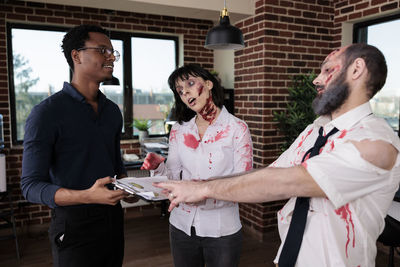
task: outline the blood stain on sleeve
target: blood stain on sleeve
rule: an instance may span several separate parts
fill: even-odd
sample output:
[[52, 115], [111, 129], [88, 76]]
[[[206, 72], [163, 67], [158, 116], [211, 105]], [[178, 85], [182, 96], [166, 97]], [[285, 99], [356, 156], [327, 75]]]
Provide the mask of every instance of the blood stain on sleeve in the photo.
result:
[[172, 130], [171, 129], [170, 134], [169, 142], [171, 142], [175, 140], [176, 140], [176, 134], [177, 130]]
[[346, 224], [347, 237], [347, 241], [345, 247], [346, 256], [348, 259], [348, 246], [350, 242], [350, 224], [352, 228], [352, 230], [351, 228], [353, 235], [353, 240], [352, 245], [354, 249], [355, 245], [355, 237], [354, 224], [352, 218], [352, 214], [349, 207], [349, 206], [348, 202], [347, 204], [335, 210], [336, 214], [340, 216]]
[[245, 171], [251, 170], [252, 168], [252, 148], [249, 143], [245, 145], [245, 150], [243, 154], [243, 156], [245, 159]]
[[247, 127], [245, 123], [241, 121], [236, 122], [241, 126], [243, 133], [245, 133], [247, 129]]

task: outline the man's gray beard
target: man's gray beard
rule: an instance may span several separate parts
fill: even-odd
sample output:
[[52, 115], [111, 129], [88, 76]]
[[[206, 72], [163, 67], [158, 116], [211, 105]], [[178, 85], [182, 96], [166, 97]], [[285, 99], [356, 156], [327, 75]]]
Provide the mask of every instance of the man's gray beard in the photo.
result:
[[335, 82], [328, 86], [321, 95], [317, 95], [317, 97], [313, 100], [312, 107], [314, 111], [317, 115], [329, 115], [340, 107], [347, 100], [349, 93], [349, 88], [348, 84], [345, 80], [346, 73], [342, 72]]

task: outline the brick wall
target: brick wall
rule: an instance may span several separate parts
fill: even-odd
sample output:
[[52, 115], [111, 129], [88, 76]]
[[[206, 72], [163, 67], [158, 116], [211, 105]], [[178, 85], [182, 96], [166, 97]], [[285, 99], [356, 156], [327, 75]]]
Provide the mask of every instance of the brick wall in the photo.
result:
[[[279, 111], [285, 108], [288, 94], [287, 89], [290, 85], [290, 77], [296, 74], [314, 72], [319, 73], [319, 67], [324, 58], [334, 49], [341, 46], [342, 34], [342, 24], [346, 22], [354, 23], [372, 16], [384, 15], [395, 11], [399, 13], [399, 1], [377, 0], [337, 0], [333, 1], [321, 0], [298, 0], [294, 1], [278, 0], [260, 0], [255, 3], [256, 12], [254, 16], [238, 22], [236, 26], [242, 29], [246, 44], [246, 48], [235, 52], [235, 114], [247, 122], [251, 130], [254, 146], [254, 167], [265, 166], [273, 162], [279, 154], [279, 147], [282, 142], [282, 137], [276, 128], [276, 123], [273, 122], [273, 111]], [[240, 210], [243, 223], [262, 240], [263, 233], [276, 229], [276, 213], [286, 201], [279, 201], [270, 203], [252, 204], [240, 204]]]
[[[294, 1], [284, 0], [257, 0], [255, 4], [256, 14], [236, 24], [243, 32], [247, 48], [235, 52], [235, 114], [246, 121], [250, 128], [254, 144], [254, 167], [261, 167], [270, 164], [278, 155], [282, 137], [276, 129], [276, 124], [272, 122], [272, 112], [285, 108], [291, 76], [312, 71], [319, 72], [320, 63], [330, 51], [340, 46], [342, 37], [342, 24], [346, 22], [350, 23], [375, 16], [380, 16], [399, 11], [399, 1], [383, 0], [298, 0]], [[5, 115], [5, 134], [6, 140], [8, 186], [14, 189], [14, 201], [25, 203], [20, 196], [19, 185], [22, 151], [22, 147], [10, 147], [10, 118], [9, 113], [6, 50], [6, 21], [72, 26], [83, 23], [97, 23], [110, 29], [147, 32], [181, 34], [184, 40], [184, 63], [197, 62], [210, 69], [213, 67], [213, 53], [203, 48], [203, 40], [212, 23], [209, 21], [160, 16], [117, 11], [114, 16], [107, 16], [106, 10], [33, 3], [28, 2], [0, 0], [0, 113]], [[261, 238], [265, 232], [276, 229], [276, 212], [285, 201], [266, 203], [240, 205], [242, 220], [245, 227]], [[42, 223], [48, 221], [48, 208], [38, 205], [22, 205], [17, 217], [19, 225], [29, 223]], [[137, 153], [138, 147], [137, 142], [123, 143], [122, 148], [131, 153]]]
[[[12, 197], [17, 205], [17, 224], [21, 226], [29, 224], [41, 224], [49, 221], [49, 207], [27, 203], [21, 195], [20, 188], [20, 183], [22, 156], [22, 146], [11, 146], [10, 110], [8, 82], [6, 22], [70, 27], [86, 23], [97, 24], [112, 30], [161, 34], [183, 35], [184, 53], [184, 63], [198, 63], [209, 69], [213, 69], [213, 52], [203, 47], [206, 33], [213, 24], [212, 21], [145, 14], [117, 11], [112, 13], [108, 10], [89, 8], [19, 1], [0, 0], [0, 112], [4, 117], [5, 150], [7, 165], [7, 187], [13, 191]], [[128, 153], [139, 153], [139, 147], [136, 140], [124, 141], [120, 147]], [[128, 208], [134, 212], [140, 208]], [[6, 207], [1, 203], [0, 209]], [[148, 205], [142, 209], [149, 209]]]
[[342, 34], [342, 29], [343, 23], [353, 23], [386, 16], [400, 12], [400, 1], [398, 0], [351, 0], [345, 1], [341, 0], [335, 0], [334, 3], [335, 16], [334, 17], [334, 28], [332, 32], [333, 39], [334, 43], [332, 44], [336, 47], [339, 47], [341, 42]]

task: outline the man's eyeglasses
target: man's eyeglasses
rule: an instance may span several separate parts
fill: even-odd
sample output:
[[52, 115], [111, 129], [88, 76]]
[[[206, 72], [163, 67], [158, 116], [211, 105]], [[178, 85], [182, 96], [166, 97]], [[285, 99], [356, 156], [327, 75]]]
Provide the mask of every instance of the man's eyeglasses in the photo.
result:
[[107, 58], [108, 58], [112, 55], [114, 56], [115, 60], [115, 62], [119, 60], [120, 58], [120, 53], [116, 50], [111, 49], [104, 47], [83, 47], [76, 50], [78, 51], [90, 49], [95, 49], [101, 54]]

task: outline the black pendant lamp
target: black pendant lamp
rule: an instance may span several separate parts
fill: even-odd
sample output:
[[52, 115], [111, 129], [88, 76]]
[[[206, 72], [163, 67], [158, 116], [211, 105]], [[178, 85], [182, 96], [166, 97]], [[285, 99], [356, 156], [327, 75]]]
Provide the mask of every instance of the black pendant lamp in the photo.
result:
[[119, 79], [114, 76], [112, 76], [112, 78], [108, 80], [104, 80], [106, 81], [102, 82], [102, 85], [108, 85], [119, 86], [120, 84]]
[[205, 44], [205, 48], [212, 49], [227, 49], [225, 50], [231, 49], [235, 50], [245, 48], [244, 42], [243, 35], [240, 29], [231, 25], [230, 26], [230, 21], [228, 12], [226, 8], [226, 0], [224, 2], [224, 8], [221, 12], [219, 25], [212, 28], [207, 34]]

